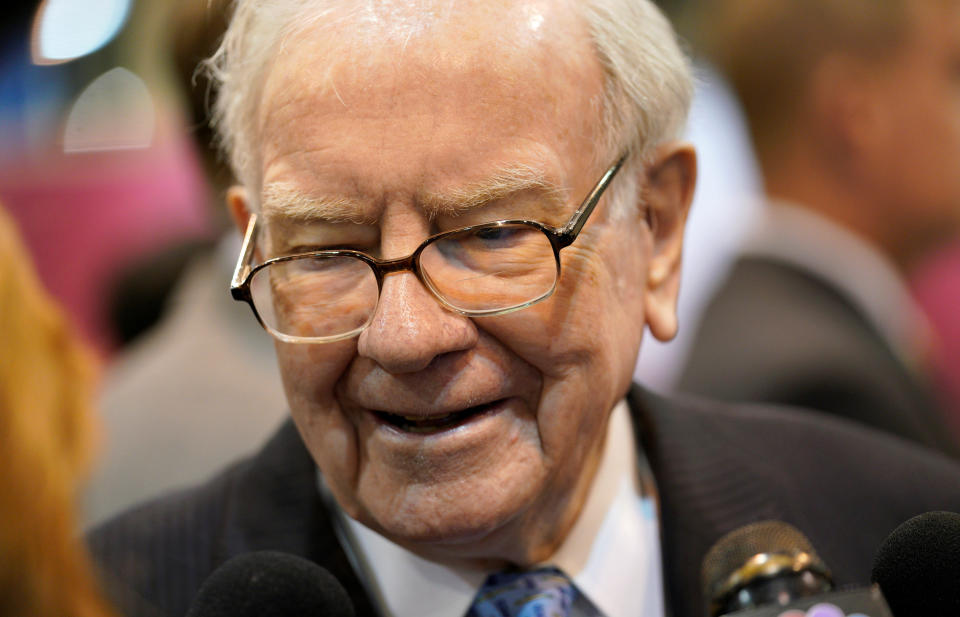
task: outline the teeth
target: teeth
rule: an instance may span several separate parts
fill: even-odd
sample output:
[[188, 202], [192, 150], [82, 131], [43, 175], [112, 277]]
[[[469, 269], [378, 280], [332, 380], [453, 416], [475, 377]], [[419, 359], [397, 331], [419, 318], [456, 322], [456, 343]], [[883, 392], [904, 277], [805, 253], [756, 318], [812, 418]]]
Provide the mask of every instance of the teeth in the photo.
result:
[[434, 429], [430, 427], [410, 426], [404, 427], [407, 432], [413, 433], [424, 434], [428, 434], [434, 432]]
[[384, 412], [377, 412], [380, 417], [389, 423], [408, 432], [421, 433], [428, 433], [437, 432], [485, 410], [494, 403], [481, 404], [467, 409], [438, 416], [414, 416]]
[[426, 418], [422, 416], [407, 416], [401, 415], [400, 417], [409, 422], [422, 422], [427, 420], [432, 421], [440, 421], [444, 420], [448, 418], [454, 414], [444, 414], [446, 415]]

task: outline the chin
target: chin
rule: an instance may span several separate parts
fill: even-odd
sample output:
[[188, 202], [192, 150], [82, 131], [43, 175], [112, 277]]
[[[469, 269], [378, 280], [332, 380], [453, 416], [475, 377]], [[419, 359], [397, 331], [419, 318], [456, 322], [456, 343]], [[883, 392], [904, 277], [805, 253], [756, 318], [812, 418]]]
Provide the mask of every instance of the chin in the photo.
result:
[[428, 520], [418, 516], [407, 516], [395, 517], [383, 522], [382, 528], [385, 535], [408, 545], [447, 547], [454, 547], [484, 540], [502, 525], [502, 521], [498, 520], [486, 513], [474, 516], [451, 513], [453, 514]]
[[514, 495], [503, 501], [473, 498], [451, 500], [448, 494], [442, 494], [436, 499], [430, 499], [423, 487], [409, 491], [419, 494], [387, 504], [376, 504], [364, 513], [370, 518], [369, 526], [393, 541], [421, 554], [451, 558], [490, 559], [508, 559], [507, 551], [521, 550], [521, 538], [509, 540], [512, 528], [517, 527], [521, 513], [530, 510], [530, 495]]

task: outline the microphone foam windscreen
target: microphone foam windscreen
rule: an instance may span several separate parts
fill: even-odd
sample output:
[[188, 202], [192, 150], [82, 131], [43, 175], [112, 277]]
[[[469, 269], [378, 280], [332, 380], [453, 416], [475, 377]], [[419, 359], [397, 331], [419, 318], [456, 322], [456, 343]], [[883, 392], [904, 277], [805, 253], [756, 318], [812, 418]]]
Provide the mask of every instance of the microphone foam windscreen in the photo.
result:
[[227, 561], [211, 574], [201, 587], [187, 617], [353, 617], [354, 613], [349, 597], [340, 583], [326, 570], [314, 563], [293, 555], [271, 551], [263, 551], [240, 555]]
[[716, 542], [704, 558], [702, 566], [702, 577], [703, 587], [708, 593], [742, 566], [754, 556], [763, 553], [774, 553], [795, 554], [799, 552], [807, 553], [818, 563], [820, 562], [808, 539], [796, 528], [784, 522], [771, 520], [750, 524], [732, 531]]
[[957, 617], [960, 613], [960, 514], [948, 512], [930, 512], [915, 517], [897, 527], [880, 546], [873, 567], [872, 580], [879, 585], [895, 617]]

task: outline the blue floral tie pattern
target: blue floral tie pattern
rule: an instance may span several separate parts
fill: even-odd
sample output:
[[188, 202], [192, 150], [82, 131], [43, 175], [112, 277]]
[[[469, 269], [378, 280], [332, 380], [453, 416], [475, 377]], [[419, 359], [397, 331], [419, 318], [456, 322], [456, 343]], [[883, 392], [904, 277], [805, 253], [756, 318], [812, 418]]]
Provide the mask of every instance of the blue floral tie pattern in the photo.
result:
[[490, 575], [478, 592], [466, 617], [602, 617], [602, 615], [559, 569], [551, 567], [532, 571], [514, 571]]

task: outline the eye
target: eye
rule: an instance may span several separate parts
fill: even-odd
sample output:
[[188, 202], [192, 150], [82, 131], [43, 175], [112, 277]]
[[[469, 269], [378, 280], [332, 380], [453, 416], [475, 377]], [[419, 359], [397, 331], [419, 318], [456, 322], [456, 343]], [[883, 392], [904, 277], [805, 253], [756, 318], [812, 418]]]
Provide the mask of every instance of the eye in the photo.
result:
[[327, 273], [333, 275], [338, 272], [347, 271], [357, 266], [358, 259], [344, 256], [342, 257], [324, 257], [296, 259], [288, 263], [289, 270], [302, 273]]
[[355, 250], [363, 252], [363, 249], [350, 245], [339, 243], [341, 244], [325, 245], [319, 245], [315, 244], [309, 245], [300, 245], [291, 247], [285, 251], [288, 255], [292, 255], [315, 252], [337, 250]]
[[502, 227], [491, 227], [479, 229], [474, 232], [474, 237], [490, 248], [507, 247], [513, 245], [527, 230], [521, 228], [504, 226]]
[[283, 246], [280, 255], [287, 256], [324, 251], [350, 250], [364, 253], [377, 258], [380, 252], [379, 237], [369, 238], [332, 238], [328, 241], [319, 241], [311, 239], [296, 243]]

